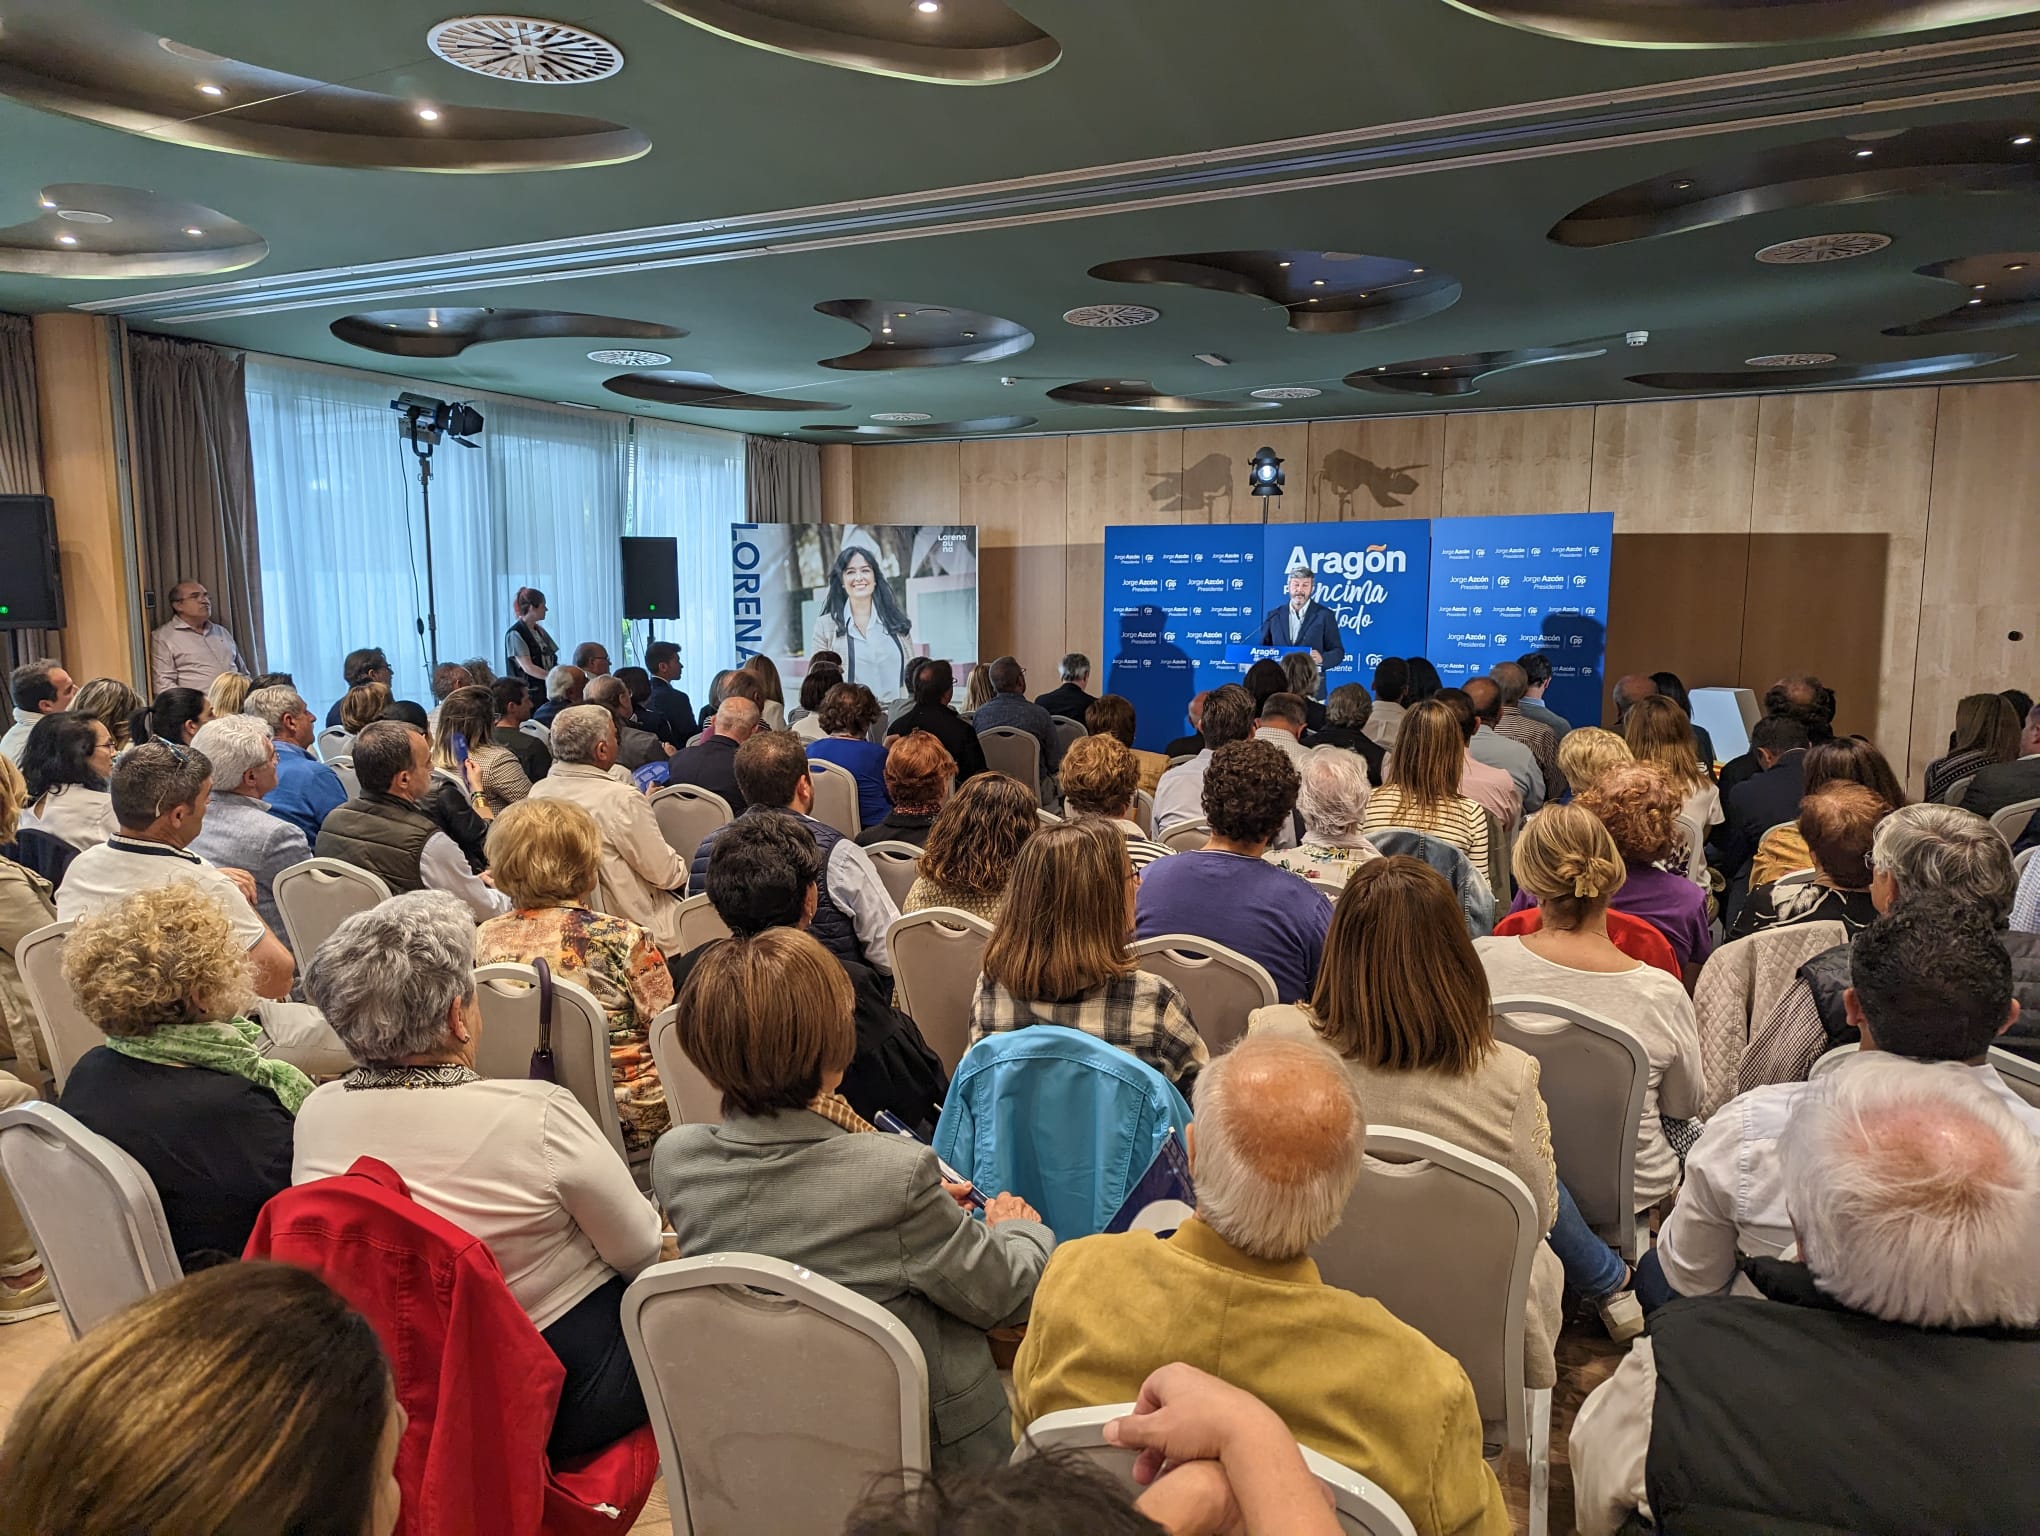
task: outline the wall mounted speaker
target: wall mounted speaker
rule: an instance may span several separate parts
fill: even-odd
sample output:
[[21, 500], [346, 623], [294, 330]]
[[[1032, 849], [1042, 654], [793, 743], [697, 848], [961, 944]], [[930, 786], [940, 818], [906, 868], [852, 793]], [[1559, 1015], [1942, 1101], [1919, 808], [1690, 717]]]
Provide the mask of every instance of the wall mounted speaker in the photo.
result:
[[49, 497], [37, 495], [0, 495], [0, 549], [9, 552], [0, 563], [0, 630], [63, 628], [65, 615], [53, 503]]
[[626, 619], [669, 619], [678, 616], [677, 539], [672, 537], [625, 537], [620, 539]]

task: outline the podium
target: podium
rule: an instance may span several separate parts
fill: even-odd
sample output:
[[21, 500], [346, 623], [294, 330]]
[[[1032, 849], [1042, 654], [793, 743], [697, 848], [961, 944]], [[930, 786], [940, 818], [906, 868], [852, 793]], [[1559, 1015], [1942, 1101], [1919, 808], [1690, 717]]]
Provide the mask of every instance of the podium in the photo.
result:
[[1256, 662], [1263, 659], [1280, 659], [1286, 655], [1299, 653], [1308, 654], [1311, 648], [1297, 645], [1267, 646], [1233, 643], [1226, 646], [1223, 659], [1227, 665], [1238, 667], [1243, 673]]

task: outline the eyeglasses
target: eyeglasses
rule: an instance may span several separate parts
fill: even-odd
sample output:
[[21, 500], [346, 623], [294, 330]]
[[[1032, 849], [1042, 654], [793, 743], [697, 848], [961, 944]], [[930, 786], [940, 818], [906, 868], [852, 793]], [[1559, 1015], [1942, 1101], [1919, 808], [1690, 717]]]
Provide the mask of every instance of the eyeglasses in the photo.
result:
[[[188, 747], [158, 737], [153, 744], [162, 747], [168, 751], [179, 766], [185, 766], [192, 762], [195, 755]], [[151, 820], [160, 819], [166, 808], [166, 802], [160, 798], [155, 805]], [[171, 806], [190, 802], [178, 801], [167, 802]]]

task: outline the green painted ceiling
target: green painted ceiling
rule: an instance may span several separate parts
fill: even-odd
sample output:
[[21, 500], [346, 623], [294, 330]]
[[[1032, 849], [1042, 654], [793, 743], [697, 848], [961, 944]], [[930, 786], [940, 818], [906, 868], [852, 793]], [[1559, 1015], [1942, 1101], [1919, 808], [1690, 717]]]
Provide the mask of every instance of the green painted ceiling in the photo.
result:
[[[651, 152], [623, 165], [480, 176], [335, 169], [195, 149], [0, 100], [0, 226], [34, 218], [39, 189], [56, 183], [124, 185], [216, 209], [266, 237], [269, 255], [246, 270], [197, 278], [85, 281], [0, 273], [0, 309], [114, 305], [138, 328], [482, 389], [775, 434], [914, 411], [940, 422], [1020, 413], [1050, 432], [1661, 397], [1628, 375], [1735, 372], [1753, 354], [1825, 351], [1860, 366], [1963, 352], [2015, 354], [1954, 381], [2036, 373], [2033, 324], [1934, 337], [1882, 333], [1961, 304], [1959, 290], [1914, 272], [1936, 261], [2040, 248], [2040, 178], [1978, 195], [1945, 174], [1902, 196], [1768, 211], [1682, 234], [1582, 250], [1546, 238], [1563, 215], [1620, 187], [1689, 167], [1700, 173], [1793, 144], [1966, 120], [2040, 127], [2040, 18], [1819, 47], [1664, 51], [1601, 47], [1514, 30], [1439, 0], [1011, 0], [1064, 51], [1045, 74], [997, 86], [937, 86], [816, 64], [728, 41], [639, 0], [521, 8], [587, 26], [623, 48], [627, 67], [604, 83], [542, 88], [491, 82], [431, 57], [425, 31], [457, 10], [384, 0], [317, 7], [260, 0], [75, 0], [73, 10], [278, 70], [448, 108], [496, 107], [604, 118], [647, 134]], [[1222, 291], [1101, 281], [1091, 267], [1147, 255], [1260, 248], [1362, 252], [1455, 276], [1464, 295], [1441, 313], [1356, 334], [1297, 334], [1271, 303]], [[552, 339], [491, 343], [444, 361], [386, 358], [337, 341], [327, 328], [344, 314], [440, 304], [617, 315], [685, 330], [678, 341]], [[817, 365], [865, 344], [862, 327], [815, 312], [817, 302], [867, 297], [968, 309], [1028, 326], [1037, 344], [1002, 361], [856, 373]], [[586, 360], [603, 346], [649, 346], [735, 390], [849, 404], [842, 412], [736, 412], [627, 403], [601, 386], [622, 370]], [[1607, 355], [1500, 374], [1452, 401], [1351, 389], [1345, 375], [1415, 358], [1572, 344], [1609, 337]], [[1048, 390], [1089, 378], [1148, 380], [1162, 393], [1241, 402], [1262, 386], [1313, 385], [1321, 396], [1272, 408], [1163, 416], [1056, 402]], [[1889, 248], [1848, 262], [1802, 267], [1757, 264], [1757, 248], [1801, 236], [1861, 229], [1891, 236]], [[1079, 330], [1060, 319], [1073, 305], [1147, 303], [1163, 318], [1138, 330]]]

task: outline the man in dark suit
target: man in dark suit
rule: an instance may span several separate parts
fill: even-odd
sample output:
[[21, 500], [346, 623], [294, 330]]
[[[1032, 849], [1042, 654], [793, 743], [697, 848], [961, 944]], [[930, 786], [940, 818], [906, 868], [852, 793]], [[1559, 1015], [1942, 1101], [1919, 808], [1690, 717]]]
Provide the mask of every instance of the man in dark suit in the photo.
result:
[[[2019, 745], [2020, 757], [2013, 762], [1986, 766], [1977, 773], [1960, 803], [1961, 808], [1987, 818], [2010, 805], [2040, 797], [2040, 707], [2035, 707], [2026, 717]], [[2019, 841], [2021, 847], [2035, 840], [2030, 827], [2027, 836]], [[2040, 825], [2040, 816], [2035, 816], [2035, 823]]]
[[1266, 646], [1306, 646], [1321, 671], [1317, 692], [1321, 697], [1325, 688], [1323, 675], [1345, 659], [1335, 614], [1314, 600], [1315, 575], [1306, 565], [1293, 565], [1287, 576], [1288, 601], [1267, 613], [1255, 644]]
[[682, 670], [680, 647], [672, 641], [655, 641], [646, 648], [645, 663], [651, 677], [651, 694], [644, 706], [646, 712], [662, 721], [667, 729], [659, 734], [671, 743], [679, 745], [691, 740], [699, 729], [693, 704], [688, 695], [674, 685]]
[[1764, 833], [1779, 823], [1796, 821], [1803, 796], [1804, 766], [1809, 739], [1805, 723], [1788, 715], [1773, 715], [1759, 721], [1751, 731], [1751, 750], [1760, 765], [1759, 771], [1727, 794], [1726, 821], [1713, 848], [1711, 861], [1731, 879], [1731, 895], [1735, 895]]
[[671, 756], [666, 783], [689, 784], [721, 796], [730, 806], [733, 814], [741, 814], [747, 802], [737, 783], [735, 760], [738, 748], [761, 728], [763, 718], [758, 705], [749, 699], [727, 698], [719, 707], [713, 721], [712, 736]]
[[[1834, 692], [1811, 674], [1787, 674], [1767, 689], [1761, 702], [1763, 717], [1781, 716], [1796, 719], [1806, 728], [1808, 746], [1832, 739], [1836, 704]], [[1734, 791], [1764, 769], [1753, 743], [1750, 750], [1724, 765], [1717, 780], [1724, 807], [1728, 806]]]
[[1085, 722], [1085, 712], [1096, 699], [1085, 690], [1091, 673], [1091, 661], [1081, 653], [1071, 653], [1062, 657], [1059, 668], [1060, 686], [1054, 690], [1037, 697], [1033, 702], [1053, 716], [1066, 718], [1081, 724]]

